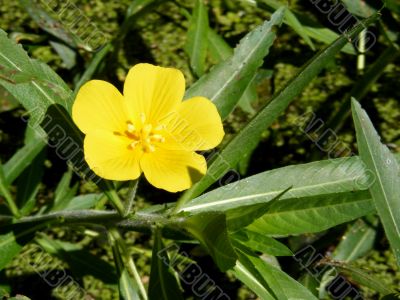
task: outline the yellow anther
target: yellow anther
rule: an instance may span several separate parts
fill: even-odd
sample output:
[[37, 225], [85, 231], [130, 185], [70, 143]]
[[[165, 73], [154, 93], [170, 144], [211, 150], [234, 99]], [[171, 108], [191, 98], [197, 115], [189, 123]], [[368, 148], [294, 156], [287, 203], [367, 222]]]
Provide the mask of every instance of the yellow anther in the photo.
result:
[[144, 113], [140, 113], [140, 117], [142, 125], [143, 123], [144, 125], [146, 121], [146, 117]]
[[167, 127], [163, 124], [159, 125], [154, 128], [154, 131], [160, 131], [165, 129]]
[[136, 147], [136, 146], [139, 142], [140, 141], [135, 141], [131, 143], [130, 146], [132, 149]]
[[154, 134], [150, 136], [151, 141], [158, 142], [165, 142], [165, 138], [160, 134]]
[[127, 131], [130, 133], [134, 133], [136, 129], [134, 125], [132, 123], [128, 123], [127, 127]]
[[165, 137], [159, 132], [164, 129], [165, 129], [165, 125], [158, 125], [157, 127], [153, 128], [152, 124], [148, 124], [144, 123], [146, 119], [144, 114], [141, 114], [140, 116], [143, 123], [138, 129], [132, 122], [128, 121], [127, 124], [127, 129], [125, 132], [125, 136], [129, 138], [130, 142], [129, 146], [132, 150], [139, 145], [144, 152], [154, 152], [156, 149], [156, 143], [161, 143], [165, 142]]

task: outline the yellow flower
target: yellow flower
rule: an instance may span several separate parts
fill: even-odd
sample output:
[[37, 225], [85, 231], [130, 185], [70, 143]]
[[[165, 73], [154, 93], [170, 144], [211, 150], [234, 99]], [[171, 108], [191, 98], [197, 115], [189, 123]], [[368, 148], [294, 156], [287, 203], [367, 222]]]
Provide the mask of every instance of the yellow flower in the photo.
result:
[[202, 176], [206, 173], [207, 167], [204, 157], [194, 151], [208, 150], [217, 146], [221, 141], [224, 135], [221, 119], [215, 106], [211, 101], [203, 97], [195, 97], [182, 102], [185, 89], [184, 75], [177, 69], [159, 67], [148, 64], [139, 64], [131, 68], [125, 81], [123, 95], [112, 84], [99, 80], [91, 80], [81, 87], [77, 95], [72, 112], [73, 120], [85, 135], [84, 146], [85, 159], [92, 170], [101, 177], [112, 180], [132, 180], [138, 178], [142, 172], [150, 183], [156, 187], [175, 192], [187, 189]]

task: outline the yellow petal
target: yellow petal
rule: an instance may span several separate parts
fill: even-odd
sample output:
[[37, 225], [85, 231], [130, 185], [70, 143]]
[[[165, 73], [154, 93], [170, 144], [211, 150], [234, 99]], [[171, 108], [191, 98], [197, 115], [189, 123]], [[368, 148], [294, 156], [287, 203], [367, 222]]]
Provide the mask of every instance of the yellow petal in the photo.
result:
[[128, 120], [125, 107], [124, 99], [121, 93], [111, 84], [107, 82], [99, 80], [91, 80], [83, 85], [80, 89], [78, 93], [72, 109], [72, 118], [81, 131], [85, 133], [95, 130], [107, 130], [111, 132], [116, 131], [124, 131], [126, 127], [126, 121]]
[[146, 153], [141, 157], [140, 165], [144, 173], [146, 178], [153, 186], [172, 192], [178, 192], [189, 188], [205, 174], [207, 169], [207, 165], [204, 157], [194, 152], [182, 151], [171, 151], [159, 148], [154, 152], [150, 153]]
[[175, 141], [174, 145], [178, 144], [182, 149], [187, 151], [208, 150], [217, 146], [223, 140], [224, 132], [221, 118], [215, 105], [209, 100], [203, 97], [195, 97], [182, 102], [176, 111], [168, 115], [163, 121], [166, 126], [166, 131], [170, 133], [169, 143], [164, 144], [167, 149], [173, 147], [173, 143], [171, 143], [171, 138]]
[[171, 68], [164, 68], [147, 64], [138, 64], [131, 68], [127, 76], [124, 86], [124, 96], [127, 102], [128, 109], [133, 120], [140, 120], [142, 112], [145, 116], [146, 122], [155, 125], [159, 119], [166, 115], [177, 107], [182, 100], [185, 89], [185, 82], [183, 74], [179, 70]]
[[128, 138], [122, 136], [118, 136], [108, 131], [100, 130], [92, 131], [87, 134], [84, 141], [84, 147], [85, 159], [94, 173], [103, 178], [113, 180], [132, 180], [138, 178], [141, 172], [139, 161], [142, 154], [140, 147], [133, 149], [129, 146], [131, 142]]

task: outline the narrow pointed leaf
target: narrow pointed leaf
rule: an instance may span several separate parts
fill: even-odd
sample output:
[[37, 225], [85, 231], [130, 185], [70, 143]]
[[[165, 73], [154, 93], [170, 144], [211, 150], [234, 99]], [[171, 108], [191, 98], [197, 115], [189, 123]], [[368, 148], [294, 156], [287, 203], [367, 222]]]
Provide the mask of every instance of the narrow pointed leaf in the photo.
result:
[[380, 218], [398, 263], [400, 265], [400, 178], [400, 167], [394, 156], [385, 145], [383, 145], [368, 116], [357, 101], [353, 99], [352, 104], [353, 117], [356, 130], [358, 147], [360, 156], [366, 167], [369, 170], [375, 175], [375, 179], [369, 189], [373, 199]]
[[[225, 211], [236, 208], [257, 204], [264, 204], [272, 200], [284, 190], [291, 186], [289, 191], [281, 196], [280, 200], [287, 200], [319, 195], [361, 191], [367, 190], [368, 186], [373, 179], [370, 172], [366, 171], [359, 157], [348, 157], [314, 162], [305, 164], [293, 165], [275, 169], [257, 174], [214, 190], [194, 199], [183, 206], [181, 210], [193, 213], [198, 213], [208, 211]], [[400, 161], [400, 155], [396, 155], [396, 160]]]
[[255, 251], [275, 256], [292, 256], [293, 254], [291, 250], [285, 245], [275, 239], [259, 233], [252, 231], [246, 229], [234, 234], [233, 237], [239, 242], [243, 244], [247, 247]]
[[338, 262], [333, 261], [324, 263], [333, 267], [337, 269], [341, 273], [351, 280], [351, 281], [367, 287], [378, 292], [382, 295], [387, 295], [395, 292], [386, 286], [388, 285], [383, 284], [381, 278], [378, 278], [368, 273], [368, 270], [360, 269], [350, 265], [345, 264]]
[[4, 165], [4, 173], [7, 184], [11, 184], [29, 165], [36, 156], [43, 150], [46, 145], [46, 140], [42, 138], [38, 138], [31, 141], [26, 144], [15, 153]]
[[[229, 58], [233, 54], [233, 50], [227, 42], [212, 29], [210, 28], [208, 32], [208, 40], [210, 52], [218, 64], [219, 63]], [[251, 104], [253, 102], [257, 99], [257, 93], [255, 83], [257, 74], [255, 74], [237, 104], [242, 110], [250, 114], [256, 113]]]
[[271, 20], [265, 22], [253, 30], [244, 37], [234, 51], [234, 55], [212, 68], [211, 71], [203, 76], [186, 91], [185, 98], [187, 99], [196, 96], [202, 96], [206, 97], [215, 103], [222, 118], [226, 118], [236, 105], [254, 76], [257, 70], [263, 64], [263, 59], [268, 53], [270, 47], [275, 39], [275, 34], [272, 30], [274, 26], [280, 25], [282, 20], [284, 10], [281, 9], [272, 15]]
[[152, 255], [151, 272], [150, 276], [149, 291], [149, 300], [156, 300], [160, 299], [171, 300], [176, 300], [183, 299], [183, 297], [178, 284], [176, 278], [173, 274], [169, 264], [170, 262], [168, 256], [167, 251], [162, 251], [165, 247], [162, 242], [161, 234], [161, 230], [156, 230], [154, 238], [154, 243]]
[[208, 15], [207, 8], [203, 1], [204, 0], [196, 0], [189, 26], [187, 36], [187, 40], [185, 49], [188, 54], [190, 58], [190, 65], [194, 73], [199, 77], [203, 75], [205, 67], [205, 63], [207, 52], [208, 37], [207, 39], [209, 26], [208, 25]]
[[253, 263], [255, 267], [263, 277], [267, 284], [271, 289], [274, 293], [278, 299], [298, 299], [317, 300], [317, 298], [306, 288], [288, 275], [286, 273], [258, 257], [248, 256], [248, 259]]
[[[305, 31], [303, 26], [294, 13], [287, 8], [285, 12], [285, 17], [284, 22], [289, 26], [298, 34], [299, 34], [310, 47], [313, 50], [315, 50], [315, 47], [313, 43]], [[258, 3], [267, 5], [268, 6], [275, 10], [280, 8], [281, 7], [285, 5], [276, 0], [257, 0]]]
[[376, 230], [362, 220], [358, 220], [348, 229], [342, 238], [335, 250], [332, 254], [332, 259], [347, 262], [353, 261], [361, 257], [373, 248], [374, 243], [376, 235]]
[[212, 213], [205, 213], [189, 216], [181, 225], [201, 243], [207, 250], [221, 271], [225, 271], [233, 267], [235, 264], [237, 257], [229, 239], [226, 223], [226, 219], [225, 214], [214, 212]]
[[272, 205], [269, 211], [262, 217], [258, 219], [248, 227], [249, 229], [263, 234], [283, 236], [295, 234], [318, 232], [322, 231], [343, 223], [354, 220], [360, 217], [373, 213], [375, 209], [369, 193], [365, 191], [354, 193], [347, 193], [307, 197], [300, 199], [293, 199], [285, 201], [278, 201]]
[[235, 267], [234, 268], [234, 273], [235, 277], [239, 279], [241, 281], [261, 299], [266, 300], [275, 300], [276, 298], [272, 295], [268, 291], [250, 270], [240, 262], [238, 261]]

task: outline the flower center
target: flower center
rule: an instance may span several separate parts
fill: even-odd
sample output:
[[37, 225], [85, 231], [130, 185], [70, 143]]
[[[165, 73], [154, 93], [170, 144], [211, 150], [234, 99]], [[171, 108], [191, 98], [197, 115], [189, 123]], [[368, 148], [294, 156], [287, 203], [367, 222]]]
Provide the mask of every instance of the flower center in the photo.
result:
[[154, 128], [152, 124], [146, 123], [146, 119], [144, 115], [141, 115], [141, 124], [140, 128], [136, 128], [136, 127], [132, 122], [128, 121], [127, 124], [127, 128], [125, 132], [126, 136], [133, 141], [129, 144], [130, 149], [134, 149], [137, 147], [141, 147], [143, 151], [148, 153], [156, 150], [155, 146], [159, 143], [163, 143], [165, 141], [165, 137], [162, 135], [165, 125], [160, 125], [155, 127]]

